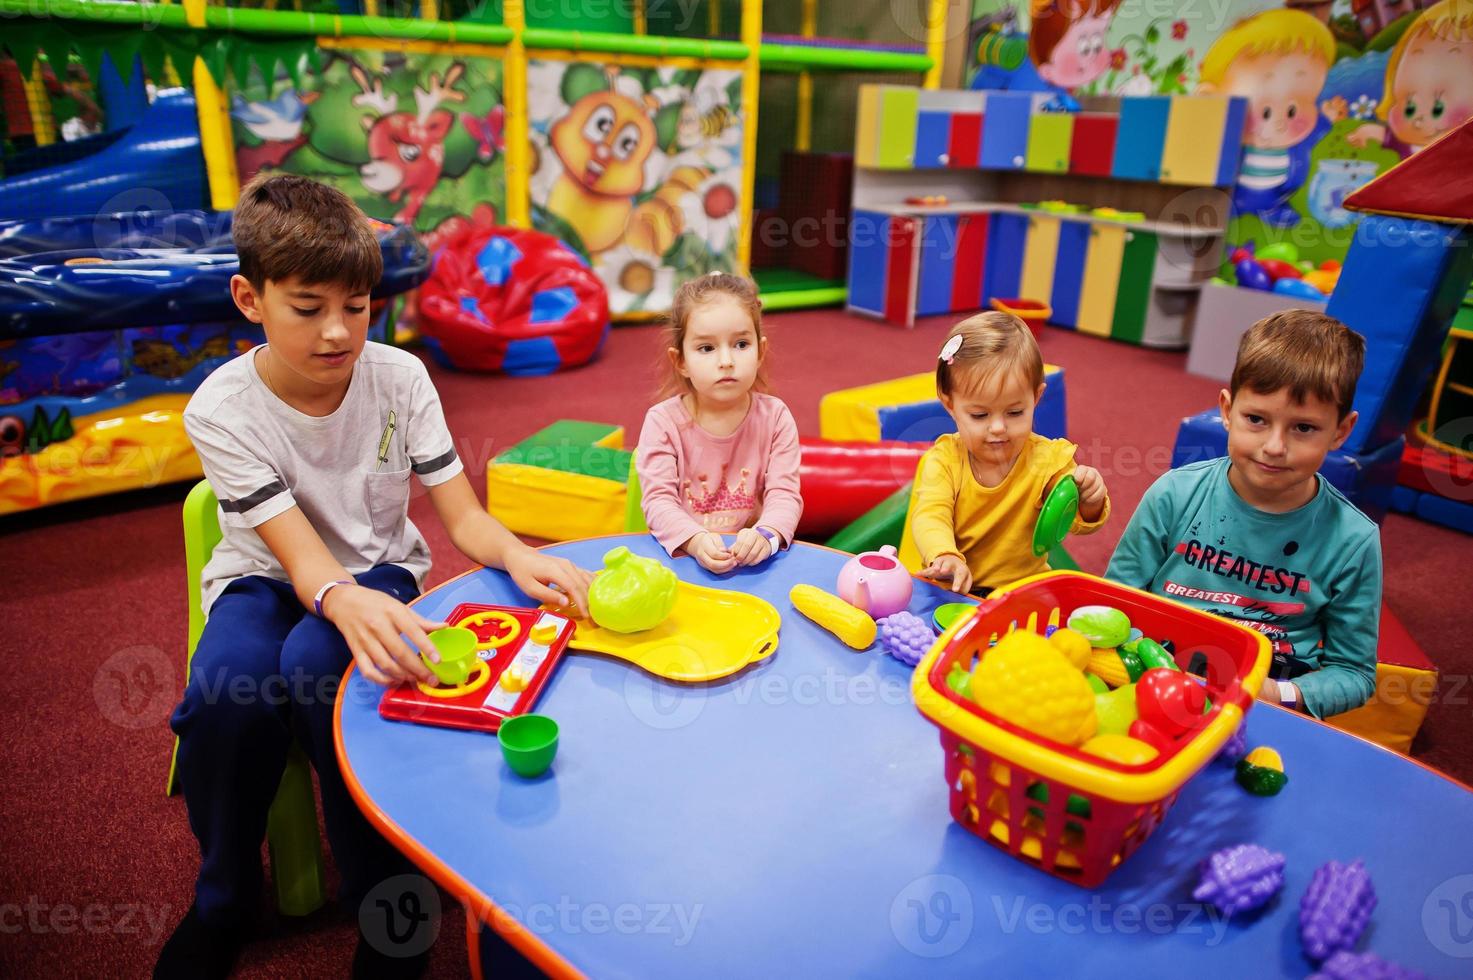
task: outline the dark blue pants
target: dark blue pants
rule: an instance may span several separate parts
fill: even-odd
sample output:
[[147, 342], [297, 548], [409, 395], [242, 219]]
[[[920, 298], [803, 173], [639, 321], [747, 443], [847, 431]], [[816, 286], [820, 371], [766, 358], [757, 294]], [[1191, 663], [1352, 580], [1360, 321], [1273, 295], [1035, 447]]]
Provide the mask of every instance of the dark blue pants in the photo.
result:
[[[269, 814], [293, 739], [298, 740], [317, 771], [328, 838], [343, 882], [339, 898], [353, 914], [365, 893], [385, 877], [412, 871], [412, 866], [370, 826], [349, 795], [338, 766], [333, 737], [334, 704], [341, 678], [352, 658], [345, 640], [332, 624], [305, 611], [289, 584], [254, 575], [234, 581], [215, 601], [194, 655], [185, 693], [170, 722], [180, 741], [177, 764], [192, 830], [199, 841], [202, 858], [195, 899], [199, 915], [207, 923], [226, 925], [254, 914], [262, 883], [261, 847]], [[408, 601], [419, 595], [412, 573], [397, 565], [382, 565], [355, 577], [358, 583]]]

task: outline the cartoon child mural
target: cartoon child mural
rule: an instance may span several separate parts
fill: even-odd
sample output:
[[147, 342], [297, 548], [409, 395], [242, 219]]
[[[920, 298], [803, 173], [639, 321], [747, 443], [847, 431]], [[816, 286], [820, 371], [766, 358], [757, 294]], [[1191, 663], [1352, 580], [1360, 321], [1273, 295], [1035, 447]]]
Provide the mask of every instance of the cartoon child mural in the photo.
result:
[[549, 143], [562, 168], [548, 195], [547, 208], [569, 223], [577, 232], [585, 249], [593, 256], [624, 243], [655, 256], [663, 255], [685, 227], [679, 198], [697, 189], [708, 174], [703, 168], [674, 166], [651, 196], [635, 203], [647, 185], [646, 165], [656, 150], [673, 144], [681, 110], [679, 105], [662, 106], [632, 78], [586, 65], [571, 65], [562, 78], [562, 96], [570, 109], [550, 127]]
[[973, 90], [1052, 91], [1065, 96], [1097, 79], [1110, 68], [1111, 52], [1104, 41], [1121, 0], [1029, 0], [1030, 27], [1026, 35], [1016, 30], [1014, 12], [1009, 6], [990, 17], [975, 41], [978, 67], [969, 84]]
[[1347, 135], [1347, 141], [1358, 147], [1376, 141], [1405, 158], [1473, 116], [1473, 0], [1444, 0], [1424, 10], [1395, 44], [1387, 64], [1384, 96], [1375, 110], [1380, 122], [1367, 124]]
[[1110, 66], [1111, 54], [1105, 39], [1121, 0], [1030, 0], [1031, 25], [1028, 40], [1029, 55], [1040, 77], [1056, 89], [1071, 92], [1103, 75]]
[[1208, 51], [1201, 67], [1199, 93], [1246, 97], [1248, 104], [1242, 163], [1233, 196], [1234, 213], [1255, 214], [1268, 225], [1292, 228], [1301, 218], [1286, 202], [1307, 179], [1311, 151], [1319, 139], [1348, 111], [1344, 98], [1316, 104], [1336, 55], [1335, 41], [1329, 29], [1315, 17], [1297, 10], [1276, 9], [1249, 16], [1223, 33]]

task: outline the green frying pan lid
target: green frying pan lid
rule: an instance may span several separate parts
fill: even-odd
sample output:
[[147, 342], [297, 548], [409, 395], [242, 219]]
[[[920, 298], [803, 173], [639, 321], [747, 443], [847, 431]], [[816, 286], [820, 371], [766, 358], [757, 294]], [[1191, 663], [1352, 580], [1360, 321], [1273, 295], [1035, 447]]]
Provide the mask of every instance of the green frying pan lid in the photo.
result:
[[1045, 500], [1034, 531], [1032, 546], [1034, 554], [1040, 556], [1047, 554], [1066, 538], [1078, 512], [1079, 498], [1077, 485], [1072, 476], [1066, 476], [1057, 482]]

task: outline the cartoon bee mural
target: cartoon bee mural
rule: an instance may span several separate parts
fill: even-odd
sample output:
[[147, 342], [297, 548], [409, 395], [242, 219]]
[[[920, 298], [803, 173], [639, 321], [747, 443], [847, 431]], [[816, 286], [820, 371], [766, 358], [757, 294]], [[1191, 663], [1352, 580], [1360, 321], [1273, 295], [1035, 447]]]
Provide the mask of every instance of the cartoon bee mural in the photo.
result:
[[688, 101], [663, 104], [632, 77], [621, 75], [618, 69], [576, 64], [568, 66], [561, 80], [561, 95], [569, 109], [549, 127], [549, 146], [561, 168], [547, 196], [546, 208], [572, 226], [591, 256], [625, 245], [659, 257], [675, 243], [685, 226], [680, 198], [697, 190], [712, 171], [699, 165], [681, 164], [671, 167], [657, 187], [647, 191], [647, 168], [656, 150], [667, 151], [734, 127], [739, 117], [729, 109], [700, 115]]

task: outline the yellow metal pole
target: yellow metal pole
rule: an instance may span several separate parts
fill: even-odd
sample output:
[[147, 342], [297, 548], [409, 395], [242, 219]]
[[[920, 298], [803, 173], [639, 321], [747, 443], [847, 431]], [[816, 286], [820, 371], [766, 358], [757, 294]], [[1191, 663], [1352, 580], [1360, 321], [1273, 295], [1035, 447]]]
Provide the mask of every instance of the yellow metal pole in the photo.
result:
[[740, 40], [747, 46], [748, 52], [742, 78], [743, 165], [741, 205], [737, 257], [738, 266], [750, 274], [749, 265], [751, 250], [753, 200], [755, 179], [759, 92], [760, 88], [760, 54], [762, 23], [762, 0], [743, 0], [742, 5]]
[[[802, 153], [811, 150], [813, 85], [812, 74], [806, 70], [799, 74], [798, 87], [797, 125], [796, 129], [795, 148]], [[817, 32], [817, 0], [803, 0], [801, 33], [803, 37], [814, 38]]]
[[720, 5], [721, 0], [707, 0], [708, 4], [708, 37], [715, 38], [719, 36], [721, 26]]
[[930, 0], [926, 29], [927, 35], [926, 50], [932, 61], [923, 81], [923, 88], [936, 89], [940, 87], [946, 44], [947, 0]]
[[634, 0], [632, 11], [632, 20], [633, 32], [637, 35], [644, 35], [648, 33], [647, 18], [647, 13], [644, 0]]
[[522, 35], [525, 28], [525, 11], [523, 0], [504, 0], [503, 24], [514, 32], [503, 61], [503, 89], [505, 105], [506, 142], [505, 149], [506, 219], [511, 226], [530, 227], [530, 186], [529, 153], [530, 145], [527, 88], [527, 57]]
[[[205, 162], [211, 206], [218, 210], [232, 210], [239, 199], [239, 183], [228, 104], [223, 92], [200, 57], [193, 64], [193, 84], [197, 107], [202, 152]], [[185, 0], [184, 5], [189, 25], [195, 28], [204, 28], [207, 0]]]
[[439, 21], [439, 5], [438, 0], [421, 0], [421, 18], [427, 21]]

